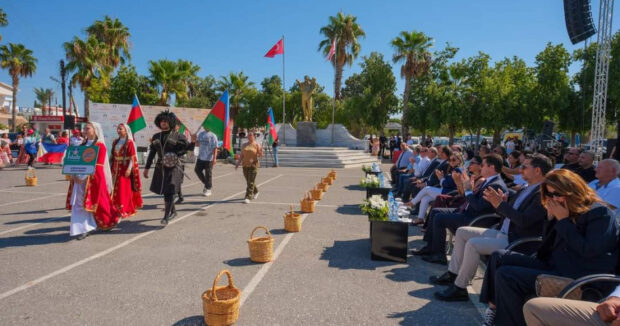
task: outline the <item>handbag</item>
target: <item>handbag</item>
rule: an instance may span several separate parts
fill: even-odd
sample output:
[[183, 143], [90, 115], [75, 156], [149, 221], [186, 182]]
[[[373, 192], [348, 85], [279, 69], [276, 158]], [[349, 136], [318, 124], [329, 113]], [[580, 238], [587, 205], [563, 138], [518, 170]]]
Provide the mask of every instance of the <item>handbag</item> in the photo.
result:
[[[567, 286], [575, 280], [570, 278], [553, 275], [545, 274], [541, 274], [537, 276], [535, 286], [537, 295], [541, 297], [557, 297], [562, 291]], [[581, 299], [582, 293], [581, 288], [576, 288], [566, 296], [566, 299], [579, 300]]]

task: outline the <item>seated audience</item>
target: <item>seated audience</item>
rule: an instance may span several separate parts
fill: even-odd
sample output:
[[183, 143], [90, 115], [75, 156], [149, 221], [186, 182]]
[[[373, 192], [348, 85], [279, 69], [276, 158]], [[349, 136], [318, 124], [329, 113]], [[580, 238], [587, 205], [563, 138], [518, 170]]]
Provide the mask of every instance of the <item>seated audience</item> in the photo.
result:
[[406, 182], [403, 189], [402, 194], [402, 198], [405, 202], [410, 200], [411, 193], [415, 191], [417, 194], [417, 185], [422, 182], [428, 179], [434, 173], [435, 169], [439, 167], [442, 162], [438, 156], [438, 150], [434, 147], [428, 147], [428, 157], [430, 161], [429, 165], [419, 178], [415, 177]]
[[578, 162], [580, 168], [577, 173], [583, 178], [586, 183], [588, 183], [596, 179], [595, 174], [595, 169], [593, 165], [594, 159], [595, 157], [593, 152], [588, 151], [584, 151], [579, 155]]
[[615, 217], [620, 219], [620, 181], [618, 177], [620, 173], [620, 163], [613, 159], [606, 159], [599, 162], [599, 163], [596, 169], [596, 175], [597, 180], [592, 181], [589, 185], [597, 194], [601, 199], [613, 207]]
[[576, 173], [580, 170], [579, 159], [580, 153], [581, 155], [581, 150], [577, 148], [568, 148], [565, 154], [564, 155], [564, 162], [565, 164], [560, 168], [565, 169], [566, 169]]
[[419, 250], [411, 252], [416, 255], [424, 255], [422, 259], [428, 262], [446, 265], [447, 261], [445, 253], [446, 239], [446, 228], [455, 233], [458, 228], [466, 225], [476, 217], [485, 214], [494, 212], [495, 210], [491, 204], [483, 198], [483, 194], [486, 189], [491, 187], [496, 190], [501, 189], [503, 193], [509, 191], [499, 175], [503, 165], [501, 157], [495, 154], [491, 154], [483, 159], [481, 174], [486, 179], [485, 183], [474, 192], [474, 185], [470, 177], [465, 173], [461, 174], [461, 181], [466, 191], [466, 202], [462, 208], [455, 212], [449, 213], [440, 213], [433, 215], [429, 222], [429, 227], [424, 236], [427, 245]]
[[612, 213], [606, 205], [586, 183], [577, 174], [565, 169], [558, 169], [548, 173], [541, 184], [542, 202], [547, 211], [547, 216], [543, 230], [543, 239], [535, 257], [505, 250], [499, 250], [493, 253], [488, 263], [480, 297], [481, 302], [490, 304], [484, 325], [526, 325], [522, 310], [524, 303], [536, 293], [535, 286], [537, 276], [541, 274], [557, 275], [576, 279], [585, 275], [601, 273], [613, 273], [617, 262], [617, 228]]
[[401, 151], [400, 155], [397, 160], [395, 164], [391, 168], [391, 180], [392, 184], [396, 183], [399, 175], [406, 172], [408, 164], [410, 163], [410, 158], [413, 157], [413, 151], [403, 142], [400, 147]]
[[439, 276], [434, 276], [430, 278], [431, 283], [450, 286], [443, 291], [435, 292], [435, 297], [443, 301], [468, 301], [467, 286], [475, 275], [481, 255], [490, 255], [493, 251], [506, 248], [509, 243], [527, 237], [540, 236], [546, 215], [546, 211], [541, 202], [540, 185], [546, 173], [552, 169], [551, 160], [539, 153], [527, 158], [521, 167], [523, 176], [530, 186], [522, 189], [507, 202], [503, 200], [504, 194], [501, 189], [496, 191], [492, 188], [488, 188], [484, 191], [483, 198], [493, 206], [498, 214], [503, 216], [500, 229], [492, 229], [464, 226], [458, 228], [455, 235], [454, 248], [447, 272]]

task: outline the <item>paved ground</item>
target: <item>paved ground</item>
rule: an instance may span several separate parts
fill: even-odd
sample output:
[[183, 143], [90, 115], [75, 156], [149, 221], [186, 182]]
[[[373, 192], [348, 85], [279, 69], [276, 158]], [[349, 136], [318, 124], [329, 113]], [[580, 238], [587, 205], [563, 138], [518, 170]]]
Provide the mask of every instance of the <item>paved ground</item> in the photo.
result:
[[[0, 170], [0, 325], [203, 325], [201, 296], [221, 269], [229, 269], [234, 277], [234, 284], [245, 292], [238, 325], [475, 325], [480, 323], [480, 314], [473, 303], [444, 303], [431, 300], [435, 288], [427, 283], [429, 276], [443, 272], [444, 267], [429, 264], [411, 255], [407, 264], [371, 261], [369, 255], [368, 223], [357, 207], [365, 195], [357, 186], [362, 173], [359, 169], [340, 169], [335, 183], [324, 196], [315, 213], [306, 216], [301, 233], [289, 234], [283, 230], [283, 214], [290, 204], [298, 205], [298, 199], [330, 170], [314, 168], [261, 168], [258, 177], [260, 197], [250, 205], [243, 204], [244, 182], [242, 174], [229, 165], [217, 165], [214, 172], [214, 194], [208, 198], [200, 196], [201, 186], [194, 175], [184, 183], [186, 202], [178, 207], [179, 217], [164, 229], [158, 221], [162, 216], [163, 198], [145, 191], [145, 208], [137, 215], [121, 223], [118, 228], [108, 233], [97, 233], [83, 241], [75, 241], [68, 235], [69, 217], [64, 208], [67, 185], [58, 167], [38, 168], [38, 187], [24, 187], [24, 168]], [[269, 264], [253, 264], [248, 258], [247, 238], [256, 225], [268, 226], [274, 236], [277, 259]], [[416, 228], [410, 228], [411, 247], [421, 239]]]

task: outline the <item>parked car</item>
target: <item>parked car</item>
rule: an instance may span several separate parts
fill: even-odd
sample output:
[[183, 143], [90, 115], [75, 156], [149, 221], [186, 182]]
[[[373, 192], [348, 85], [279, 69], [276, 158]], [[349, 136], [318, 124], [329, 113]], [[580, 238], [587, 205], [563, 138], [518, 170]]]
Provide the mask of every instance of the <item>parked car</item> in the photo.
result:
[[433, 144], [434, 146], [443, 145], [448, 145], [449, 143], [449, 138], [447, 137], [433, 137]]

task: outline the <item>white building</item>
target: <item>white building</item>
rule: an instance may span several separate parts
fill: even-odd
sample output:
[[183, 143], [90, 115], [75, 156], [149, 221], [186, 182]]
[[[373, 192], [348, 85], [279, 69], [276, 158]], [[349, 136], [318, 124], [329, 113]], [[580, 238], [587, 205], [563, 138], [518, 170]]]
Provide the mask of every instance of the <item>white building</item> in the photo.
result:
[[9, 113], [11, 109], [13, 100], [12, 90], [13, 90], [12, 86], [3, 82], [0, 82], [0, 109], [2, 112]]

